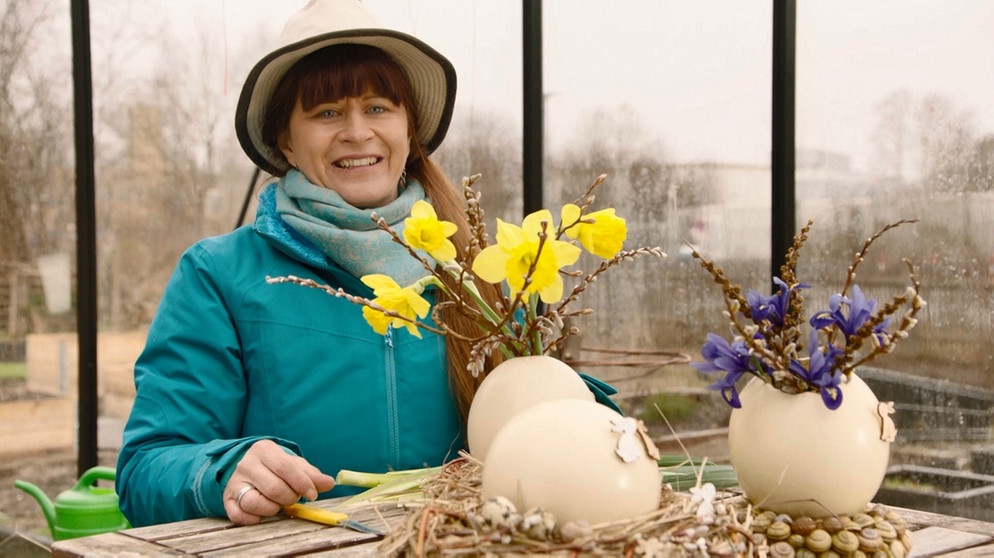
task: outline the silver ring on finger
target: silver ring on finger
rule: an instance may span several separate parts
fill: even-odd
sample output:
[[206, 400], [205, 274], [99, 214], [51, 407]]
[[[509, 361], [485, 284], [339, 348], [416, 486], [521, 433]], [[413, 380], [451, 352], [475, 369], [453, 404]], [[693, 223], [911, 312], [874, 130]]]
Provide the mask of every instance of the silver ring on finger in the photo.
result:
[[246, 483], [246, 486], [245, 486], [239, 490], [235, 497], [236, 505], [241, 509], [241, 502], [243, 498], [246, 494], [252, 490], [258, 490], [255, 486], [250, 483]]

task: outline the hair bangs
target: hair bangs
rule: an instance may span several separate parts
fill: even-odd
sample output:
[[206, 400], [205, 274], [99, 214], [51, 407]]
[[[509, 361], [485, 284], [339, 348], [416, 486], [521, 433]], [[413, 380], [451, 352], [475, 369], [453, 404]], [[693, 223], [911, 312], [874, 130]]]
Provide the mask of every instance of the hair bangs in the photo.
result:
[[349, 97], [360, 97], [370, 92], [388, 99], [410, 111], [414, 108], [413, 97], [405, 75], [398, 65], [381, 50], [363, 45], [342, 45], [335, 48], [323, 49], [302, 60], [301, 78], [298, 95], [303, 109], [307, 111], [322, 103], [336, 101]]

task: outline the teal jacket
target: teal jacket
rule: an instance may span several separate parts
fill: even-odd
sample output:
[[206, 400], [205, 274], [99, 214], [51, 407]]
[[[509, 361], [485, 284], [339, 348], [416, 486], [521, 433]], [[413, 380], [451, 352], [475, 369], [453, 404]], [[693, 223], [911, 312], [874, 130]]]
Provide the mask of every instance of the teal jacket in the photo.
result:
[[[272, 439], [332, 476], [342, 469], [377, 472], [437, 465], [456, 456], [463, 445], [459, 416], [447, 380], [443, 338], [424, 330], [420, 340], [403, 329], [392, 329], [387, 336], [378, 335], [363, 320], [359, 306], [316, 289], [290, 284], [267, 284], [266, 276], [299, 275], [367, 298], [373, 294], [359, 280], [332, 263], [274, 214], [272, 185], [261, 196], [256, 222], [228, 234], [200, 241], [184, 253], [170, 279], [148, 333], [147, 344], [135, 367], [136, 396], [119, 455], [116, 483], [122, 510], [134, 527], [203, 516], [226, 516], [221, 499], [225, 481], [250, 444], [261, 439]], [[345, 488], [336, 488], [321, 497], [343, 495]]]

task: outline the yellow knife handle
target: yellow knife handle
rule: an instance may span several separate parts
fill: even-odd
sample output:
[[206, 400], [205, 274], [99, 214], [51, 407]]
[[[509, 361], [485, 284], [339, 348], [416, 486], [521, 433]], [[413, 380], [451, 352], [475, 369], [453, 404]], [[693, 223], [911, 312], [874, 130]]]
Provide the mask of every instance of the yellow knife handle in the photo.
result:
[[337, 525], [348, 518], [347, 514], [327, 510], [317, 507], [297, 503], [282, 507], [286, 515], [314, 522], [332, 526]]

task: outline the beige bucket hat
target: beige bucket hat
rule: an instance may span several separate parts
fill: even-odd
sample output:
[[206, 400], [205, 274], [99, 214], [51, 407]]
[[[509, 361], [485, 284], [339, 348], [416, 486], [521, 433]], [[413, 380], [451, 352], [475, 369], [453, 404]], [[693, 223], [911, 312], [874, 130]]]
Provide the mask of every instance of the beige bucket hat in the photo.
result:
[[235, 125], [238, 139], [249, 158], [266, 172], [281, 175], [289, 168], [282, 156], [262, 143], [262, 130], [265, 113], [273, 92], [287, 71], [304, 56], [327, 46], [350, 43], [373, 46], [385, 52], [401, 67], [412, 86], [417, 117], [417, 136], [428, 153], [434, 151], [444, 138], [451, 120], [456, 90], [456, 74], [453, 66], [446, 58], [423, 42], [405, 33], [382, 27], [368, 9], [358, 0], [311, 0], [288, 20], [278, 41], [279, 47], [261, 59], [250, 72], [241, 92], [236, 110]]

